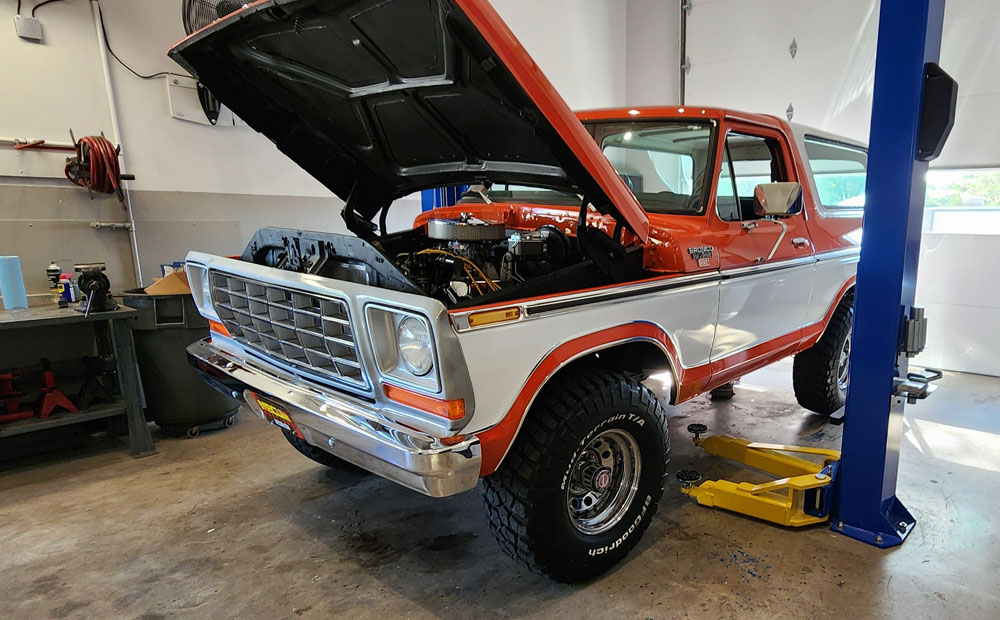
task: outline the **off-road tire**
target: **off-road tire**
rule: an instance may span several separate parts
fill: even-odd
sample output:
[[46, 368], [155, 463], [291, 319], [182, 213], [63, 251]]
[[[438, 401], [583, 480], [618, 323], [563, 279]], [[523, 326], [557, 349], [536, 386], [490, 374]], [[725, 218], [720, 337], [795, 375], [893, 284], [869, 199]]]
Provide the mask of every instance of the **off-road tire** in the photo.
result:
[[282, 429], [282, 433], [287, 440], [299, 453], [317, 463], [331, 468], [350, 471], [364, 471], [364, 470], [349, 462], [339, 458], [328, 452], [317, 447], [313, 446], [295, 434]]
[[[603, 572], [622, 560], [641, 538], [656, 511], [663, 492], [664, 477], [669, 455], [669, 436], [664, 412], [653, 392], [620, 372], [582, 366], [558, 377], [546, 386], [530, 409], [517, 438], [498, 470], [484, 479], [483, 499], [489, 527], [503, 552], [531, 570], [561, 582], [578, 582]], [[574, 463], [585, 447], [609, 430], [628, 433], [635, 441], [639, 458], [636, 492], [613, 527], [601, 533], [585, 534], [574, 525], [569, 514], [567, 481]]]
[[822, 415], [831, 415], [844, 406], [846, 399], [846, 389], [839, 384], [838, 373], [840, 366], [840, 357], [846, 341], [851, 334], [854, 312], [853, 306], [854, 296], [852, 291], [843, 298], [836, 308], [824, 333], [814, 346], [796, 355], [793, 364], [793, 385], [796, 398], [799, 404], [805, 408]]

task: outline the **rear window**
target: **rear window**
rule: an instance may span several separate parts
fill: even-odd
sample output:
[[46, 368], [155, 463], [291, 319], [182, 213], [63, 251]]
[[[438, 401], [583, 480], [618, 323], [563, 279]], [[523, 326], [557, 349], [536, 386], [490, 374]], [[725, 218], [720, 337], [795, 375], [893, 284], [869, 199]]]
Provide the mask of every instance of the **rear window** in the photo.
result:
[[831, 209], [856, 209], [864, 207], [867, 169], [867, 151], [862, 148], [806, 136], [805, 143], [806, 151], [817, 189], [820, 203], [825, 207]]

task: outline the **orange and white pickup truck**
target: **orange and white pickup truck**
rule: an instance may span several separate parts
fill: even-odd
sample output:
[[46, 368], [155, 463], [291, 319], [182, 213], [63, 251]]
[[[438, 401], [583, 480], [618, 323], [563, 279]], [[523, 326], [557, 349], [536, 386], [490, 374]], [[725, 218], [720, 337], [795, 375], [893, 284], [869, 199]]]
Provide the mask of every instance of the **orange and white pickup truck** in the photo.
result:
[[[269, 228], [258, 231], [238, 260], [191, 251], [185, 265], [200, 312], [211, 321], [212, 337], [189, 346], [189, 359], [209, 380], [276, 424], [297, 450], [324, 465], [360, 467], [431, 496], [447, 496], [481, 486], [491, 530], [504, 551], [527, 567], [561, 581], [583, 580], [621, 561], [647, 528], [663, 492], [670, 445], [662, 403], [642, 382], [652, 373], [669, 372], [674, 380], [663, 400], [678, 404], [708, 391], [731, 397], [733, 382], [747, 373], [794, 354], [794, 387], [802, 406], [829, 415], [844, 405], [867, 157], [864, 145], [768, 116], [695, 106], [603, 110], [573, 114], [486, 0], [265, 0], [250, 3], [179, 42], [169, 53], [247, 123], [344, 200], [343, 218], [352, 235]], [[422, 213], [411, 230], [389, 233], [384, 222], [393, 202], [420, 189], [470, 185], [458, 205]]]

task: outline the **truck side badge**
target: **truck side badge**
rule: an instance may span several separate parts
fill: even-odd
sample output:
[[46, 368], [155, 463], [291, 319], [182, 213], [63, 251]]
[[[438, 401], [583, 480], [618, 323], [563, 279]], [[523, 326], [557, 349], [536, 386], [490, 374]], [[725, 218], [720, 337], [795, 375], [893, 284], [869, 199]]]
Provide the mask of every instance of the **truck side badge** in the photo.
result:
[[713, 253], [713, 246], [698, 246], [689, 248], [688, 251], [692, 258], [697, 261], [699, 267], [709, 267]]

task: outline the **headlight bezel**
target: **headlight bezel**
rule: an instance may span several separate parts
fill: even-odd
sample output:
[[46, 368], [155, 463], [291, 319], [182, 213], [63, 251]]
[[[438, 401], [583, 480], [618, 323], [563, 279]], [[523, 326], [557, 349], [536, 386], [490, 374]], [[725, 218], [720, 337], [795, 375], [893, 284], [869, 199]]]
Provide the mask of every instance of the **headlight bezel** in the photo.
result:
[[[414, 316], [402, 316], [396, 326], [396, 344], [400, 359], [408, 371], [419, 378], [425, 376], [434, 369], [434, 348], [428, 323]], [[426, 356], [425, 364], [414, 361], [408, 353], [417, 346], [421, 349], [414, 352]], [[408, 343], [404, 345], [404, 330], [416, 335], [412, 346]]]
[[[437, 394], [441, 392], [440, 366], [436, 339], [432, 323], [424, 314], [393, 306], [369, 303], [365, 307], [366, 328], [379, 375], [389, 381], [413, 388], [425, 393]], [[410, 318], [419, 321], [426, 331], [430, 350], [430, 366], [425, 373], [419, 374], [410, 368], [403, 358], [399, 343], [398, 331], [402, 323]]]
[[211, 293], [210, 278], [211, 270], [206, 266], [198, 263], [190, 262], [185, 263], [185, 269], [195, 305], [201, 315], [206, 318], [217, 321], [220, 321], [218, 314], [215, 309]]

